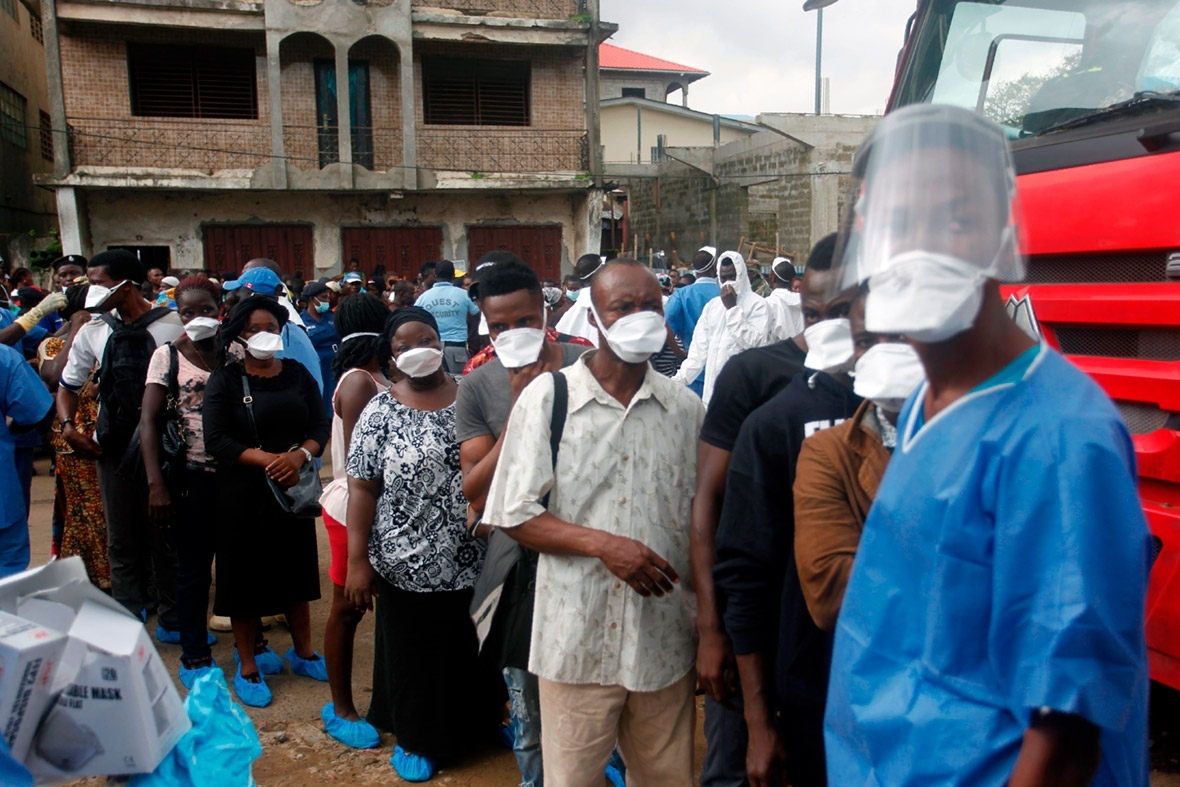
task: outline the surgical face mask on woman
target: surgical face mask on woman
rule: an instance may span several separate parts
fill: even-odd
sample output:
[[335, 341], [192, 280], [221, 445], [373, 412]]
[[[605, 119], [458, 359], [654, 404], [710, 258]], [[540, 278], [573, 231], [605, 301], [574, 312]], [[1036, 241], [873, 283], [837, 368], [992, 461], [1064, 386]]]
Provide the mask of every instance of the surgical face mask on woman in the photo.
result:
[[804, 338], [808, 347], [808, 353], [804, 363], [806, 368], [833, 374], [846, 372], [852, 369], [855, 351], [849, 318], [835, 318], [818, 322], [804, 330]]
[[443, 354], [439, 349], [427, 347], [420, 347], [405, 350], [399, 355], [395, 357], [394, 362], [398, 369], [411, 378], [423, 378], [432, 375], [442, 366]]
[[855, 364], [854, 393], [871, 401], [884, 412], [899, 413], [908, 397], [925, 380], [925, 370], [917, 353], [910, 344], [897, 342], [881, 342], [868, 349]]
[[314, 305], [314, 309], [317, 314], [324, 314], [330, 311], [331, 306], [329, 302], [325, 301], [317, 301]]
[[193, 342], [199, 342], [211, 338], [217, 334], [220, 324], [216, 318], [198, 316], [191, 319], [184, 327], [185, 332]]
[[645, 363], [651, 356], [662, 349], [667, 339], [667, 328], [663, 315], [653, 311], [642, 311], [634, 312], [618, 319], [609, 329], [605, 328], [592, 299], [589, 306], [601, 331], [611, 349], [618, 358], [626, 363], [635, 364]]
[[265, 332], [260, 332], [250, 337], [246, 342], [247, 352], [254, 358], [258, 360], [268, 360], [274, 357], [277, 352], [282, 350], [284, 346], [281, 334]]

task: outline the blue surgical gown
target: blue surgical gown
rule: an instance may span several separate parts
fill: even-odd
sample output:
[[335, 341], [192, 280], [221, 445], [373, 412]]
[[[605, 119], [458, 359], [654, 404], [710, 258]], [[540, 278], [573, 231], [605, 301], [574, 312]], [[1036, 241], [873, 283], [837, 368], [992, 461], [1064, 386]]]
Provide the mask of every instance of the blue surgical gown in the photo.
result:
[[[0, 578], [19, 572], [27, 568], [30, 555], [28, 528], [28, 516], [23, 489], [19, 480], [14, 459], [15, 451], [15, 439], [7, 428], [0, 428]], [[53, 399], [37, 374], [18, 351], [7, 345], [0, 345], [0, 415], [23, 425], [37, 424], [45, 417], [53, 403]]]
[[925, 387], [918, 390], [903, 413], [898, 444], [865, 527], [838, 622], [825, 724], [829, 782], [834, 785], [1006, 785], [1033, 712], [1042, 708], [1079, 715], [1101, 728], [1102, 760], [1093, 785], [1136, 787], [1148, 785], [1147, 716], [1148, 673], [1144, 629], [1145, 597], [1150, 557], [1149, 532], [1138, 500], [1132, 442], [1114, 407], [1097, 385], [1052, 350], [1043, 348], [1021, 379], [973, 391], [915, 431]]

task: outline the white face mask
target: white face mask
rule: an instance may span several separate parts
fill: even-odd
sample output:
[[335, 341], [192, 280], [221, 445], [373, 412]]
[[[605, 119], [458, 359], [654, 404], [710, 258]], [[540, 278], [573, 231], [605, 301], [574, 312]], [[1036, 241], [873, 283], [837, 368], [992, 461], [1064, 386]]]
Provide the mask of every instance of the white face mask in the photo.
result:
[[398, 369], [411, 378], [423, 378], [433, 374], [442, 366], [443, 354], [441, 350], [427, 347], [407, 349], [394, 359]]
[[634, 364], [646, 363], [650, 356], [662, 350], [667, 338], [667, 330], [664, 316], [652, 311], [639, 311], [625, 316], [616, 321], [609, 329], [603, 328], [603, 322], [592, 300], [590, 307], [600, 330], [615, 355], [625, 363]]
[[808, 347], [808, 353], [804, 363], [806, 368], [833, 374], [849, 371], [853, 367], [854, 347], [852, 338], [850, 321], [846, 318], [837, 318], [818, 322], [804, 330], [804, 338]]
[[881, 342], [872, 347], [856, 362], [855, 371], [854, 392], [860, 397], [870, 400], [885, 412], [899, 413], [907, 398], [925, 380], [925, 371], [917, 352], [908, 343], [889, 343]]
[[506, 368], [515, 369], [535, 363], [539, 358], [545, 339], [545, 333], [542, 329], [524, 327], [503, 331], [492, 341], [497, 357]]
[[251, 336], [247, 343], [247, 352], [257, 360], [269, 360], [279, 351], [283, 350], [284, 344], [281, 334], [262, 332]]
[[123, 281], [110, 288], [100, 285], [91, 284], [88, 288], [84, 306], [86, 310], [101, 310], [104, 303], [127, 281]]
[[949, 255], [913, 250], [893, 258], [882, 271], [872, 276], [866, 303], [866, 329], [875, 333], [903, 335], [920, 343], [935, 343], [944, 341], [972, 327], [977, 317], [983, 301], [985, 276], [978, 266]]
[[186, 333], [192, 341], [197, 342], [214, 337], [220, 326], [218, 320], [208, 317], [195, 317], [186, 324], [184, 328]]

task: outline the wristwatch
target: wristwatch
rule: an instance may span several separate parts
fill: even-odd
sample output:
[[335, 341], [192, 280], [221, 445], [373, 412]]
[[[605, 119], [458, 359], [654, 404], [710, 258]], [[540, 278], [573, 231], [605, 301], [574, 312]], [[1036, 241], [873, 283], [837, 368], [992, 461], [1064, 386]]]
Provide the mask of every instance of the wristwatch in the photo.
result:
[[300, 451], [305, 455], [307, 464], [313, 462], [314, 457], [310, 451], [303, 446], [299, 446], [298, 449]]
[[66, 426], [76, 426], [74, 421], [71, 417], [71, 419], [65, 419], [60, 423], [63, 432]]

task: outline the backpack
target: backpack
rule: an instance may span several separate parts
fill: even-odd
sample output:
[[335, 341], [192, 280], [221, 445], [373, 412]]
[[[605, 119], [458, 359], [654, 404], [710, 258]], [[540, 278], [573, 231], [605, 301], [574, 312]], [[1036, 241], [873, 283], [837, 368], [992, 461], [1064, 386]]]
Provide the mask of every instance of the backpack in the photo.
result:
[[139, 423], [148, 367], [156, 346], [155, 339], [148, 330], [148, 326], [169, 314], [169, 308], [153, 308], [130, 324], [126, 324], [106, 313], [100, 318], [113, 329], [104, 349], [98, 372], [98, 398], [100, 405], [95, 435], [105, 451], [121, 451], [129, 442]]

